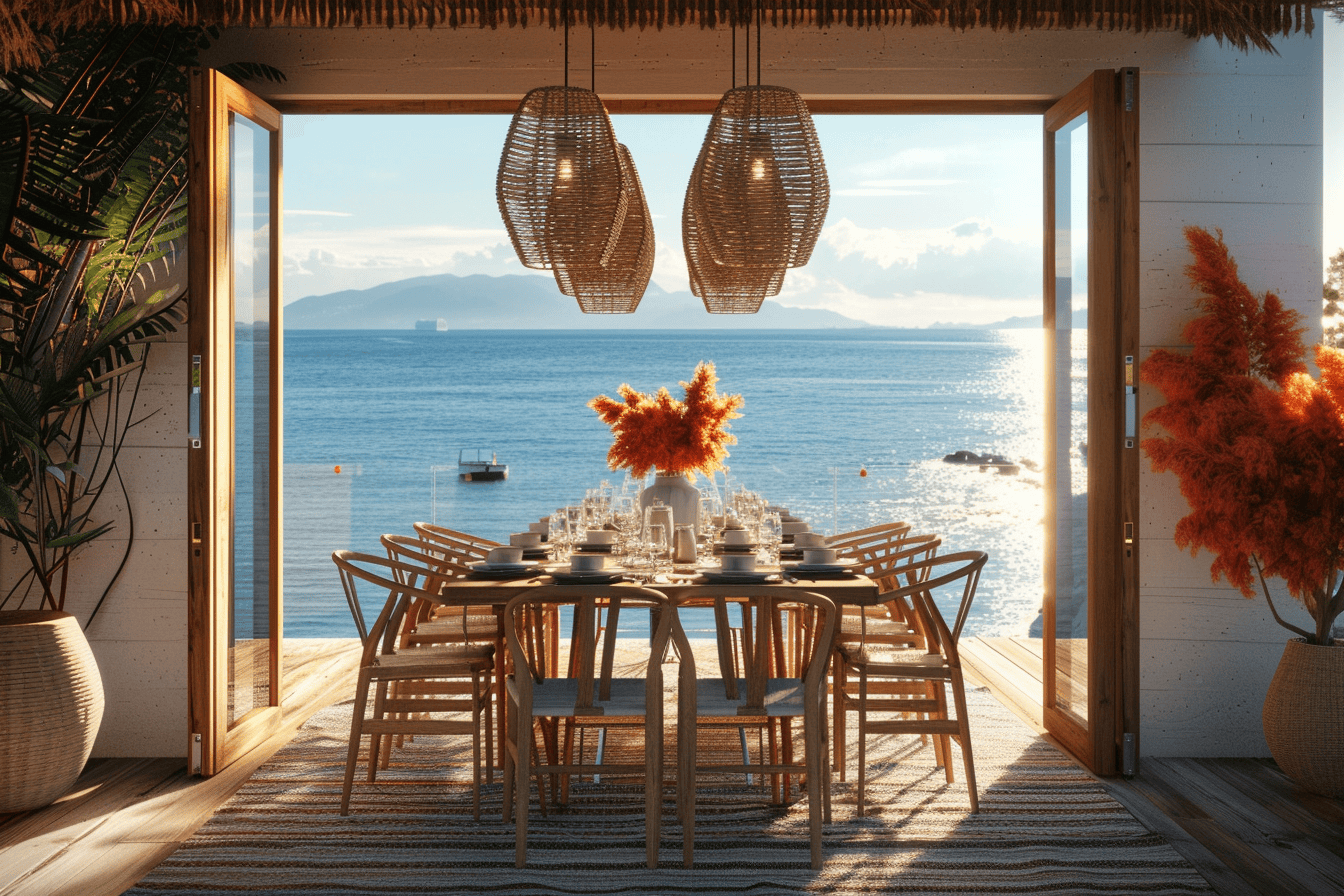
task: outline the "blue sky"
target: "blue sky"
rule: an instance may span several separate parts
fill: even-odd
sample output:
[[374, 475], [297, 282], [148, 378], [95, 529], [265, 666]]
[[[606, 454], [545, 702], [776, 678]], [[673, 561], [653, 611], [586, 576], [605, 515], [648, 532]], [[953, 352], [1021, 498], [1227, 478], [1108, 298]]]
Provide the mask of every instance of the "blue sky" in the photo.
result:
[[[790, 272], [778, 301], [790, 305], [831, 309], [876, 325], [920, 327], [936, 322], [983, 323], [1040, 311], [1041, 146], [1040, 117], [817, 116], [832, 194], [826, 225], [810, 265]], [[508, 116], [287, 116], [285, 128], [285, 301], [431, 273], [550, 274], [522, 269], [509, 244], [494, 197], [495, 174], [509, 122]], [[616, 138], [630, 147], [654, 218], [658, 252], [653, 281], [668, 292], [688, 290], [679, 221], [686, 183], [707, 127], [708, 116], [613, 116]], [[1344, 173], [1330, 168], [1344, 168], [1344, 110], [1335, 98], [1344, 96], [1344, 26], [1330, 18], [1318, 25], [1325, 30], [1326, 90], [1325, 254], [1344, 248]]]

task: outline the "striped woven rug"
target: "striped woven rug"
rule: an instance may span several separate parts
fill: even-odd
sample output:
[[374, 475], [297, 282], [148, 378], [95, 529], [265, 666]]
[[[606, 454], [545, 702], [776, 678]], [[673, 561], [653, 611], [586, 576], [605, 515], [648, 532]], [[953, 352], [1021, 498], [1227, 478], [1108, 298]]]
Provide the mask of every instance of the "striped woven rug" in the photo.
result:
[[[1200, 875], [1159, 835], [1147, 830], [1080, 768], [1025, 727], [983, 689], [968, 693], [981, 811], [970, 815], [959, 756], [955, 784], [933, 767], [933, 751], [912, 737], [870, 738], [869, 815], [856, 820], [852, 776], [834, 785], [834, 820], [825, 830], [824, 869], [809, 868], [806, 800], [799, 799], [785, 808], [770, 806], [765, 788], [737, 779], [710, 781], [698, 790], [695, 868], [681, 866], [681, 833], [667, 788], [659, 870], [644, 868], [642, 788], [609, 778], [576, 783], [567, 807], [542, 818], [533, 800], [527, 869], [514, 868], [514, 827], [501, 822], [502, 784], [484, 788], [482, 821], [472, 820], [464, 738], [422, 738], [396, 751], [394, 765], [373, 785], [357, 781], [350, 817], [337, 814], [351, 704], [347, 702], [322, 710], [184, 845], [131, 890], [132, 894], [229, 894], [241, 892], [288, 894], [644, 894], [711, 893], [788, 894], [1138, 893], [1173, 894], [1213, 892]], [[609, 749], [620, 751], [620, 738], [613, 733]], [[591, 754], [594, 733], [584, 743]]]

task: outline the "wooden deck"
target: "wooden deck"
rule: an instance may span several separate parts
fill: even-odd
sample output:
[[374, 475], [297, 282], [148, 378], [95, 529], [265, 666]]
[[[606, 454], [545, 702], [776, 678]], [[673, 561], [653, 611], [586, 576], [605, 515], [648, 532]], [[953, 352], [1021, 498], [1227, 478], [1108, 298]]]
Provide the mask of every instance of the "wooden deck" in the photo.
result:
[[[115, 896], [126, 890], [194, 833], [315, 710], [352, 694], [357, 641], [287, 641], [286, 691], [290, 696], [283, 728], [260, 749], [213, 779], [188, 777], [182, 759], [117, 759], [92, 762], [71, 794], [44, 810], [0, 819], [0, 896]], [[1344, 894], [1344, 801], [1323, 799], [1298, 790], [1267, 760], [1146, 759], [1135, 779], [1103, 779], [1106, 789], [1148, 827], [1164, 835], [1222, 896], [1261, 894]], [[962, 644], [968, 669], [1039, 732], [1041, 663], [1031, 644], [1008, 639], [968, 639]]]
[[[1162, 834], [1222, 896], [1344, 894], [1344, 801], [1324, 798], [1300, 790], [1268, 759], [1206, 759], [1142, 757], [1137, 777], [1101, 779], [1110, 794], [1150, 829]], [[1039, 638], [967, 638], [960, 647], [968, 674], [989, 688], [1018, 715], [1041, 732], [1042, 664]]]

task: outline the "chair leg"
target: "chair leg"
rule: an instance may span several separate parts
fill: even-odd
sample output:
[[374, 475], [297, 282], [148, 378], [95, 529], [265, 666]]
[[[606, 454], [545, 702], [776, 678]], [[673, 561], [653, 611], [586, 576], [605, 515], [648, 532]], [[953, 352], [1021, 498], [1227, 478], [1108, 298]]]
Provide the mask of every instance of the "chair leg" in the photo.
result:
[[978, 813], [978, 793], [975, 778], [971, 742], [963, 681], [959, 669], [953, 669], [952, 674], [955, 708], [957, 713], [959, 733], [957, 739], [962, 750], [964, 766], [966, 775], [970, 805], [972, 814]]
[[657, 869], [661, 839], [662, 787], [663, 779], [662, 744], [662, 719], [654, 712], [649, 712], [646, 717], [645, 744], [646, 861], [648, 869]]
[[362, 670], [359, 676], [359, 684], [352, 716], [351, 732], [340, 807], [340, 814], [344, 816], [348, 815], [355, 768], [357, 763], [362, 731], [363, 716], [366, 708], [369, 682]]
[[[529, 796], [528, 780], [529, 776], [529, 762], [534, 744], [531, 724], [524, 726], [519, 723], [517, 747], [515, 753], [515, 774], [514, 778], [516, 826], [516, 867], [521, 868], [526, 865], [526, 847], [527, 819]], [[524, 728], [526, 728], [527, 746], [523, 744]], [[544, 795], [539, 793], [543, 807]]]
[[865, 810], [864, 799], [866, 779], [867, 698], [867, 678], [866, 667], [861, 665], [858, 669], [859, 688], [857, 704], [857, 795], [856, 818], [863, 818]]
[[840, 782], [844, 782], [846, 778], [845, 755], [846, 740], [845, 695], [845, 686], [847, 675], [846, 662], [837, 650], [833, 660], [833, 729], [834, 768], [838, 769]]
[[480, 821], [481, 758], [481, 727], [482, 705], [479, 697], [481, 676], [479, 672], [474, 672], [472, 682], [472, 755], [473, 777], [473, 816], [476, 821]]
[[825, 791], [823, 768], [830, 758], [824, 752], [824, 734], [822, 729], [826, 722], [823, 708], [815, 707], [810, 718], [804, 717], [804, 738], [811, 841], [811, 865], [813, 869], [820, 869], [823, 863], [822, 854], [822, 843]]

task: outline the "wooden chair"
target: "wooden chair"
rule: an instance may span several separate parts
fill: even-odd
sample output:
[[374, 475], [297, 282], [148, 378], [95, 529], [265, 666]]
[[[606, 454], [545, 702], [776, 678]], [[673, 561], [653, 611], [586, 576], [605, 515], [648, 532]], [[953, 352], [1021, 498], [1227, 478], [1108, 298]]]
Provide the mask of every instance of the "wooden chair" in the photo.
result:
[[[896, 573], [888, 571], [935, 555], [942, 539], [934, 535], [910, 535], [908, 524], [899, 523], [883, 527], [870, 527], [863, 536], [851, 540], [842, 557], [859, 561], [855, 571], [874, 578], [886, 600], [873, 607], [843, 607], [837, 639], [837, 644], [874, 643], [903, 648], [925, 648], [926, 639], [910, 601], [889, 596], [901, 585]], [[848, 670], [842, 653], [838, 650], [833, 653], [832, 687], [833, 764], [843, 782], [846, 778], [847, 718], [843, 691], [849, 686]], [[897, 693], [903, 686], [890, 681], [883, 686], [888, 692]]]
[[[368, 782], [376, 781], [382, 738], [386, 735], [470, 735], [472, 739], [474, 816], [479, 820], [480, 802], [482, 717], [488, 718], [493, 650], [491, 645], [430, 646], [401, 650], [397, 642], [400, 623], [415, 600], [432, 599], [435, 594], [424, 589], [426, 571], [423, 567], [373, 555], [343, 550], [332, 553], [345, 594], [363, 644], [341, 802], [341, 815], [347, 815], [362, 736], [369, 735]], [[453, 680], [469, 683], [464, 696], [404, 694], [391, 688], [402, 683]], [[367, 624], [359, 592], [361, 583], [386, 596], [380, 613], [371, 625]], [[432, 718], [432, 713], [458, 713], [471, 712], [471, 720]], [[371, 715], [365, 718], [371, 690], [374, 698]]]
[[[910, 599], [927, 638], [927, 648], [910, 648], [864, 643], [843, 643], [838, 646], [845, 668], [858, 674], [857, 693], [851, 696], [847, 688], [836, 687], [844, 711], [852, 708], [858, 713], [858, 750], [857, 815], [863, 816], [866, 775], [866, 739], [869, 734], [926, 734], [934, 736], [936, 754], [950, 784], [954, 781], [949, 740], [955, 739], [961, 747], [972, 813], [978, 812], [978, 800], [962, 669], [957, 644], [972, 603], [981, 572], [988, 558], [984, 552], [966, 551], [889, 566], [890, 573], [907, 582], [889, 595], [896, 600]], [[950, 629], [938, 608], [934, 594], [945, 589], [954, 593], [958, 587], [961, 591], [954, 625]], [[897, 682], [895, 693], [876, 695], [870, 691], [873, 680]], [[951, 686], [956, 718], [948, 714], [946, 691]], [[912, 682], [924, 685], [912, 693], [901, 693]], [[873, 712], [896, 716], [873, 720]]]
[[[538, 760], [534, 769], [529, 769], [534, 744], [533, 727], [538, 720], [578, 719], [607, 725], [642, 724], [644, 731], [644, 761], [640, 764], [603, 764], [603, 774], [643, 775], [645, 787], [646, 860], [649, 868], [657, 867], [661, 820], [663, 752], [663, 699], [662, 664], [675, 618], [664, 595], [656, 591], [627, 584], [540, 587], [511, 599], [504, 612], [506, 634], [514, 671], [507, 679], [509, 736], [505, 758], [505, 821], [509, 820], [511, 804], [516, 812], [516, 865], [525, 866], [530, 773], [567, 776], [593, 771], [594, 767], [575, 764], [566, 753]], [[647, 611], [652, 635], [644, 674], [634, 677], [614, 678], [615, 652], [621, 612]], [[543, 631], [543, 621], [562, 607], [572, 608], [574, 631], [568, 677], [552, 677], [551, 641]], [[598, 603], [607, 604], [607, 619], [600, 660], [597, 653]]]
[[[774, 775], [805, 773], [811, 837], [811, 864], [816, 869], [822, 865], [821, 838], [829, 777], [826, 759], [825, 678], [838, 618], [837, 606], [826, 596], [767, 585], [702, 586], [675, 602], [678, 608], [710, 604], [715, 612], [720, 676], [697, 680], [691, 650], [679, 623], [672, 637], [683, 657], [678, 702], [678, 814], [684, 830], [684, 862], [688, 868], [693, 864], [695, 808], [695, 779], [698, 773], [758, 773]], [[793, 763], [790, 749], [774, 750], [758, 764], [705, 764], [697, 758], [696, 733], [702, 727], [768, 726], [783, 722], [783, 747], [792, 743], [791, 720], [799, 718], [803, 721], [804, 763]], [[745, 601], [750, 610], [741, 676], [735, 666], [728, 624], [728, 603]], [[791, 621], [798, 637], [791, 642], [783, 636]]]
[[[435, 615], [433, 610], [442, 608], [438, 603], [418, 598], [410, 606], [402, 623], [399, 644], [402, 650], [435, 645], [491, 645], [496, 661], [504, 649], [501, 630], [495, 614], [487, 608], [482, 615], [459, 613], [453, 616]], [[385, 534], [380, 540], [389, 558], [422, 571], [421, 590], [433, 594], [440, 594], [443, 584], [467, 574], [468, 567], [441, 552], [427, 551], [425, 543], [412, 536]], [[468, 692], [469, 682], [448, 680], [431, 682], [400, 682], [395, 687], [400, 695], [419, 694], [459, 694]], [[493, 738], [486, 738], [485, 753], [486, 781], [492, 780], [494, 771]], [[492, 702], [485, 707], [485, 725], [489, 731], [494, 707]], [[390, 762], [391, 749], [381, 751], [383, 768]], [[406, 585], [406, 574], [398, 570], [393, 577]], [[404, 738], [398, 736], [394, 745], [401, 746]], [[496, 676], [504, 671], [496, 665]]]

